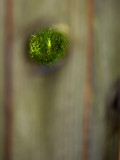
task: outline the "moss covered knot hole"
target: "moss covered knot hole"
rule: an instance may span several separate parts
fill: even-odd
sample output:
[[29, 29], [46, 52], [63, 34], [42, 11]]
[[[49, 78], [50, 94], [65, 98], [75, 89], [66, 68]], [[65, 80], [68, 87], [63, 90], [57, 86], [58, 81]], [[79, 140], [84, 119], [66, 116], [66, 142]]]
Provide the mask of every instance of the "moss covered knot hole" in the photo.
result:
[[54, 64], [58, 62], [64, 58], [66, 54], [68, 44], [68, 40], [66, 36], [65, 35], [54, 28], [49, 28], [42, 30], [39, 32], [33, 34], [30, 38], [29, 50], [29, 54], [31, 58], [32, 59], [37, 63], [42, 65], [46, 65], [49, 66]]

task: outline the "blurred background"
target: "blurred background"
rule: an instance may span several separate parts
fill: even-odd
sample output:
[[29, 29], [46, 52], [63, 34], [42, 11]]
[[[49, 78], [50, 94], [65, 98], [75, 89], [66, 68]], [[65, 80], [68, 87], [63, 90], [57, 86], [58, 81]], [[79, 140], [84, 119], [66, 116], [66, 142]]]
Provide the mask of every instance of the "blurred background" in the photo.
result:
[[[119, 77], [120, 75], [120, 14], [120, 0], [30, 0], [0, 0], [0, 160], [119, 160], [119, 131], [120, 85]], [[28, 39], [31, 33], [37, 29], [47, 26], [49, 27], [57, 24], [64, 24], [68, 26], [69, 30], [69, 48], [68, 57], [65, 62], [65, 64], [58, 69], [50, 72], [41, 72], [41, 69], [26, 58]], [[113, 114], [112, 107], [115, 109]], [[117, 123], [117, 125], [111, 123], [113, 122]]]

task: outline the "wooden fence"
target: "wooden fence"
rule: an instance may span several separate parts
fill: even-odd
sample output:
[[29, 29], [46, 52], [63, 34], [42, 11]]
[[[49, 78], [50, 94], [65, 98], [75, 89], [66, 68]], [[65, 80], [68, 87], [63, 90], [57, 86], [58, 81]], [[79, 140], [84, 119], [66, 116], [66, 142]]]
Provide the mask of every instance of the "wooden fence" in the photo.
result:
[[[0, 0], [0, 160], [119, 160], [119, 139], [120, 105], [120, 17], [120, 0]], [[43, 26], [43, 24], [50, 26], [57, 24], [66, 24], [69, 28], [69, 35], [70, 39], [69, 46], [69, 54], [68, 58], [63, 66], [57, 70], [50, 73], [41, 73], [36, 65], [30, 63], [26, 57], [27, 52], [26, 47], [30, 33], [36, 28]]]

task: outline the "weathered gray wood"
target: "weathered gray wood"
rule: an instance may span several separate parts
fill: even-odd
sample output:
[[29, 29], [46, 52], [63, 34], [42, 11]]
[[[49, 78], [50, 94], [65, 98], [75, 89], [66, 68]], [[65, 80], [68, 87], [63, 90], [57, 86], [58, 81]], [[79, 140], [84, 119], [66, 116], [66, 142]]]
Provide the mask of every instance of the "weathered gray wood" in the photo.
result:
[[[14, 126], [13, 138], [14, 142], [13, 149], [13, 160], [34, 160], [46, 160], [53, 159], [51, 160], [61, 159], [72, 160], [81, 158], [82, 136], [82, 127], [84, 95], [86, 67], [86, 46], [87, 42], [86, 38], [87, 34], [86, 17], [86, 2], [77, 0], [74, 1], [44, 0], [31, 1], [27, 0], [15, 1], [15, 25], [14, 54]], [[48, 21], [50, 25], [57, 23], [64, 23], [68, 25], [70, 29], [70, 34], [71, 40], [69, 58], [64, 66], [59, 70], [50, 74], [46, 75], [41, 75], [38, 70], [35, 70], [35, 66], [30, 64], [26, 59], [25, 54], [25, 48], [27, 35], [26, 33], [32, 25], [37, 27], [38, 23], [42, 23], [41, 19], [44, 21]]]
[[120, 47], [119, 41], [120, 37], [120, 26], [119, 22], [120, 16], [120, 1], [108, 0], [104, 1], [96, 0], [95, 7], [96, 14], [95, 15], [95, 25], [94, 44], [95, 48], [94, 57], [94, 63], [93, 84], [93, 103], [91, 121], [91, 133], [90, 154], [90, 159], [92, 160], [96, 159], [96, 155], [97, 156], [97, 160], [110, 159], [108, 160], [118, 159], [118, 139], [119, 141], [118, 135], [114, 134], [110, 136], [109, 135], [110, 124], [108, 123], [106, 115], [106, 109], [108, 102], [106, 101], [110, 101], [110, 96], [113, 92], [113, 87], [116, 82], [116, 81], [120, 76], [120, 53], [119, 55]]

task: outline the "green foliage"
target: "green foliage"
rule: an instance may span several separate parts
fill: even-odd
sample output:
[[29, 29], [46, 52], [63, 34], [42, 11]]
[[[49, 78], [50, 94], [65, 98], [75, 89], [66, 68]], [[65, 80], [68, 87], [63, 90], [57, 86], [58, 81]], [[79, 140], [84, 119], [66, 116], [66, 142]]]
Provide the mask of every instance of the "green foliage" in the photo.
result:
[[65, 57], [67, 48], [68, 41], [65, 35], [53, 28], [49, 28], [33, 34], [30, 38], [29, 50], [29, 54], [31, 58], [32, 59], [37, 63], [43, 65], [50, 65], [54, 64], [59, 61], [63, 59]]

